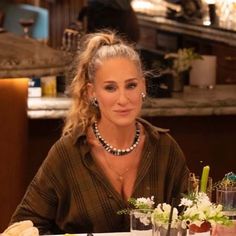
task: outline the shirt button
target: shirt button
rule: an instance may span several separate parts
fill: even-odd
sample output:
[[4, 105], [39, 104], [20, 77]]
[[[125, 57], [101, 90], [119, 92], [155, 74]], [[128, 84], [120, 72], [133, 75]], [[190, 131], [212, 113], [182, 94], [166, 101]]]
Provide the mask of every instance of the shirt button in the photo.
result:
[[113, 197], [110, 193], [108, 196], [108, 198], [113, 199]]

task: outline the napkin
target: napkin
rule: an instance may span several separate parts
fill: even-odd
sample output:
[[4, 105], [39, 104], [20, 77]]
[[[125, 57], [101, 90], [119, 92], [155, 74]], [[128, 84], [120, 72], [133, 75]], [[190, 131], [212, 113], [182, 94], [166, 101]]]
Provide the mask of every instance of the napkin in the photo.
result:
[[33, 226], [33, 222], [29, 220], [27, 220], [23, 221], [17, 222], [9, 226], [1, 235], [2, 236], [39, 236], [39, 232], [37, 228]]

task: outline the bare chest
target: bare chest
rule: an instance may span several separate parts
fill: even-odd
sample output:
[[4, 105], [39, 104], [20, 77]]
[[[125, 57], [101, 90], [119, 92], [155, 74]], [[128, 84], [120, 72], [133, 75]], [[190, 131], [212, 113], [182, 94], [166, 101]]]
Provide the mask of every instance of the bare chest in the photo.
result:
[[106, 151], [99, 148], [92, 148], [93, 157], [100, 170], [101, 170], [108, 180], [114, 189], [120, 194], [122, 198], [127, 199], [132, 195], [139, 166], [141, 158], [141, 152], [143, 144], [141, 143], [137, 149], [133, 152], [127, 155], [118, 157], [108, 153]]

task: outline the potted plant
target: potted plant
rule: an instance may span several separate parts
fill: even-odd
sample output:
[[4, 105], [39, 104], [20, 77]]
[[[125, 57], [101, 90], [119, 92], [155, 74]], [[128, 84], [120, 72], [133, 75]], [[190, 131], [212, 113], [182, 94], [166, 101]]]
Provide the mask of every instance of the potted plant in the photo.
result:
[[165, 73], [169, 73], [172, 75], [173, 81], [172, 91], [177, 92], [182, 92], [184, 87], [184, 75], [191, 69], [191, 65], [192, 61], [198, 59], [202, 59], [201, 55], [195, 52], [193, 48], [181, 48], [175, 53], [167, 53], [164, 57], [164, 59], [169, 60], [170, 60], [170, 65], [165, 72]]

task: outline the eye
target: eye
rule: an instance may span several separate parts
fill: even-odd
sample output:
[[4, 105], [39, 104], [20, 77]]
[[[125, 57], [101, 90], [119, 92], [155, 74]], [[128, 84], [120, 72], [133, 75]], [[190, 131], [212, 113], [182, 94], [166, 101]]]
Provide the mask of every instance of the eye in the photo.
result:
[[116, 86], [111, 84], [107, 85], [106, 84], [105, 89], [106, 91], [113, 92], [116, 90]]
[[126, 87], [128, 89], [133, 89], [137, 87], [137, 83], [135, 82], [131, 82], [127, 84]]

